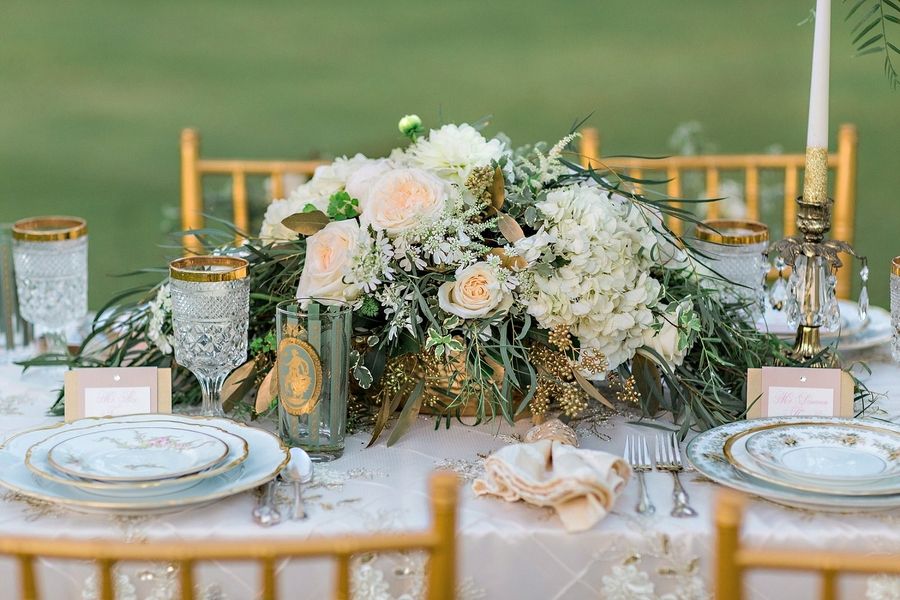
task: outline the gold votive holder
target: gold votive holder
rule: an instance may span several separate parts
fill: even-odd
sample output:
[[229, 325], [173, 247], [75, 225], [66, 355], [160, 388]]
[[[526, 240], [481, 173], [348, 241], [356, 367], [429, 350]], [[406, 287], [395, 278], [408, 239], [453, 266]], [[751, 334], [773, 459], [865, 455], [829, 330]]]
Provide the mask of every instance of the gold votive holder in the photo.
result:
[[765, 298], [765, 278], [769, 268], [767, 253], [769, 236], [769, 228], [759, 221], [731, 219], [711, 219], [698, 224], [695, 231], [695, 249], [702, 255], [698, 258], [714, 273], [707, 278], [709, 287], [717, 290], [725, 301], [741, 305], [740, 309], [753, 321], [762, 316]]
[[87, 225], [85, 220], [79, 217], [63, 216], [42, 216], [22, 219], [14, 223], [12, 229], [12, 236], [14, 240], [34, 242], [53, 242], [77, 239], [87, 234]]

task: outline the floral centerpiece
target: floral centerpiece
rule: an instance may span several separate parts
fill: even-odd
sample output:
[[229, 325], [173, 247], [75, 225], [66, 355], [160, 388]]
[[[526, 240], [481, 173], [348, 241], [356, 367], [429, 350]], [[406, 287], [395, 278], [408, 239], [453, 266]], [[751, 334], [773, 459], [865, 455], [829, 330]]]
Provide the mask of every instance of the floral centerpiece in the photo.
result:
[[[348, 302], [354, 307], [353, 376], [357, 391], [353, 410], [371, 420], [375, 440], [398, 409], [401, 415], [390, 439], [396, 439], [425, 408], [447, 420], [462, 414], [513, 419], [528, 412], [538, 419], [552, 410], [572, 419], [610, 403], [609, 394], [639, 403], [646, 415], [670, 409], [683, 428], [711, 426], [738, 418], [745, 412], [745, 370], [784, 359], [781, 342], [734, 317], [740, 307], [727, 304], [701, 280], [716, 277], [666, 225], [667, 215], [692, 220], [691, 213], [664, 196], [637, 192], [659, 182], [635, 180], [597, 165], [582, 168], [567, 150], [576, 132], [549, 148], [541, 144], [515, 149], [501, 136], [486, 138], [476, 126], [450, 124], [426, 132], [417, 116], [406, 116], [399, 124], [410, 143], [382, 158], [344, 157], [316, 170], [315, 175], [285, 198], [270, 203], [259, 236], [249, 236], [241, 246], [221, 242], [234, 233], [197, 232], [212, 252], [238, 254], [251, 261], [251, 361], [234, 374], [225, 389], [235, 403], [258, 386], [258, 411], [275, 405], [270, 386], [261, 383], [272, 367], [274, 305], [293, 296]], [[155, 365], [176, 367], [175, 392], [187, 402], [196, 394], [191, 378], [172, 363], [171, 326], [166, 282], [135, 292], [133, 303], [114, 298], [77, 356], [64, 358], [70, 365]]]

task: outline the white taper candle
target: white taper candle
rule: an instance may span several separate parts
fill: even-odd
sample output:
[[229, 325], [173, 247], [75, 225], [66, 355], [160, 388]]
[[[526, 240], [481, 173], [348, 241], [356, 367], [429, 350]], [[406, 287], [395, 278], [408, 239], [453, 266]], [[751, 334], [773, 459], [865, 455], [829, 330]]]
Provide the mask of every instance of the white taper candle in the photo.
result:
[[830, 0], [816, 0], [815, 25], [808, 123], [807, 147], [828, 148], [829, 81], [831, 5]]

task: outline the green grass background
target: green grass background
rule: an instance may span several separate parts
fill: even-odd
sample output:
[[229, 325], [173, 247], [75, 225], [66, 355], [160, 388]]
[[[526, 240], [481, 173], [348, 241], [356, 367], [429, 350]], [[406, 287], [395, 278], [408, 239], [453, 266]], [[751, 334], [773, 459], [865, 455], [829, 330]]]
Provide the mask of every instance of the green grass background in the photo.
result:
[[[42, 213], [71, 213], [87, 217], [90, 227], [91, 304], [95, 307], [127, 283], [111, 275], [144, 266], [161, 266], [172, 251], [160, 247], [178, 201], [178, 132], [188, 124], [201, 128], [206, 156], [305, 157], [361, 152], [377, 154], [401, 142], [395, 127], [400, 115], [417, 111], [429, 125], [493, 115], [491, 132], [505, 132], [517, 142], [558, 139], [576, 118], [593, 113], [591, 123], [602, 130], [605, 153], [666, 153], [668, 137], [680, 123], [697, 120], [722, 152], [756, 152], [778, 143], [788, 151], [802, 151], [805, 135], [812, 24], [800, 25], [814, 3], [810, 0], [742, 2], [584, 1], [524, 2], [330, 1], [237, 2], [228, 0], [78, 1], [3, 0], [0, 29], [0, 222]], [[900, 94], [891, 92], [876, 57], [854, 58], [840, 3], [834, 4], [831, 123], [854, 122], [859, 126], [860, 146], [857, 247], [871, 258], [873, 303], [888, 304], [888, 258], [900, 253], [900, 212], [896, 209], [900, 182]]]

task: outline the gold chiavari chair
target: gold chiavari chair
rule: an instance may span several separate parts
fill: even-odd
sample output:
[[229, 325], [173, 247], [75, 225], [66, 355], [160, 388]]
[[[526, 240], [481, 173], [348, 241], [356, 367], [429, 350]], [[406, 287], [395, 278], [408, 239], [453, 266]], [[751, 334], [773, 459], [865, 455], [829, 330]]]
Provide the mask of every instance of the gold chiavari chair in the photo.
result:
[[[238, 230], [246, 231], [249, 225], [249, 212], [247, 192], [247, 176], [271, 177], [271, 199], [283, 198], [285, 194], [284, 183], [285, 174], [297, 174], [311, 176], [317, 167], [328, 163], [317, 160], [298, 161], [280, 160], [209, 159], [200, 157], [200, 134], [195, 128], [182, 129], [180, 141], [181, 169], [181, 222], [183, 231], [196, 230], [203, 227], [203, 191], [202, 182], [204, 175], [230, 175], [232, 179], [233, 222]], [[187, 235], [184, 239], [185, 248], [196, 250], [200, 245], [195, 236]]]
[[272, 600], [278, 597], [276, 570], [278, 561], [295, 558], [332, 557], [336, 559], [335, 599], [346, 600], [350, 593], [350, 562], [353, 555], [378, 552], [425, 551], [430, 555], [427, 576], [427, 599], [432, 600], [451, 600], [455, 593], [455, 579], [456, 547], [455, 538], [458, 479], [454, 473], [438, 472], [432, 475], [430, 482], [431, 527], [427, 531], [293, 540], [277, 539], [250, 539], [235, 541], [196, 541], [130, 543], [108, 540], [91, 540], [87, 541], [59, 538], [0, 537], [0, 555], [14, 556], [19, 565], [20, 595], [21, 600], [36, 600], [40, 598], [35, 568], [36, 559], [93, 560], [97, 565], [101, 600], [113, 600], [116, 596], [114, 569], [118, 563], [174, 562], [179, 568], [180, 600], [194, 599], [194, 568], [197, 563], [210, 561], [231, 562], [251, 561], [261, 564], [261, 599]]
[[820, 599], [825, 600], [836, 600], [838, 574], [900, 574], [900, 554], [865, 555], [860, 553], [842, 553], [826, 551], [780, 550], [746, 546], [742, 544], [740, 535], [746, 498], [734, 492], [724, 491], [718, 495], [715, 515], [716, 537], [715, 600], [743, 600], [743, 578], [748, 571], [759, 570], [818, 572], [821, 576]]
[[[748, 219], [760, 220], [760, 174], [764, 171], [784, 172], [784, 199], [783, 228], [786, 236], [796, 235], [796, 198], [800, 192], [799, 182], [805, 163], [805, 154], [755, 154], [674, 156], [657, 159], [647, 158], [600, 158], [600, 137], [596, 129], [586, 128], [581, 131], [579, 146], [580, 161], [584, 167], [591, 164], [598, 170], [609, 168], [639, 179], [645, 178], [647, 173], [664, 173], [666, 180], [666, 195], [675, 198], [682, 196], [682, 179], [685, 172], [700, 172], [705, 174], [705, 193], [708, 198], [720, 197], [720, 176], [722, 172], [742, 172], [744, 176], [744, 191]], [[839, 127], [837, 151], [828, 156], [828, 167], [835, 173], [833, 194], [832, 237], [852, 244], [854, 240], [858, 137], [856, 127], [851, 124], [844, 124]], [[838, 271], [837, 296], [846, 299], [851, 293], [852, 268], [843, 268]], [[707, 219], [718, 218], [720, 209], [717, 203], [709, 203]], [[683, 221], [670, 219], [668, 225], [677, 234], [683, 233]]]

